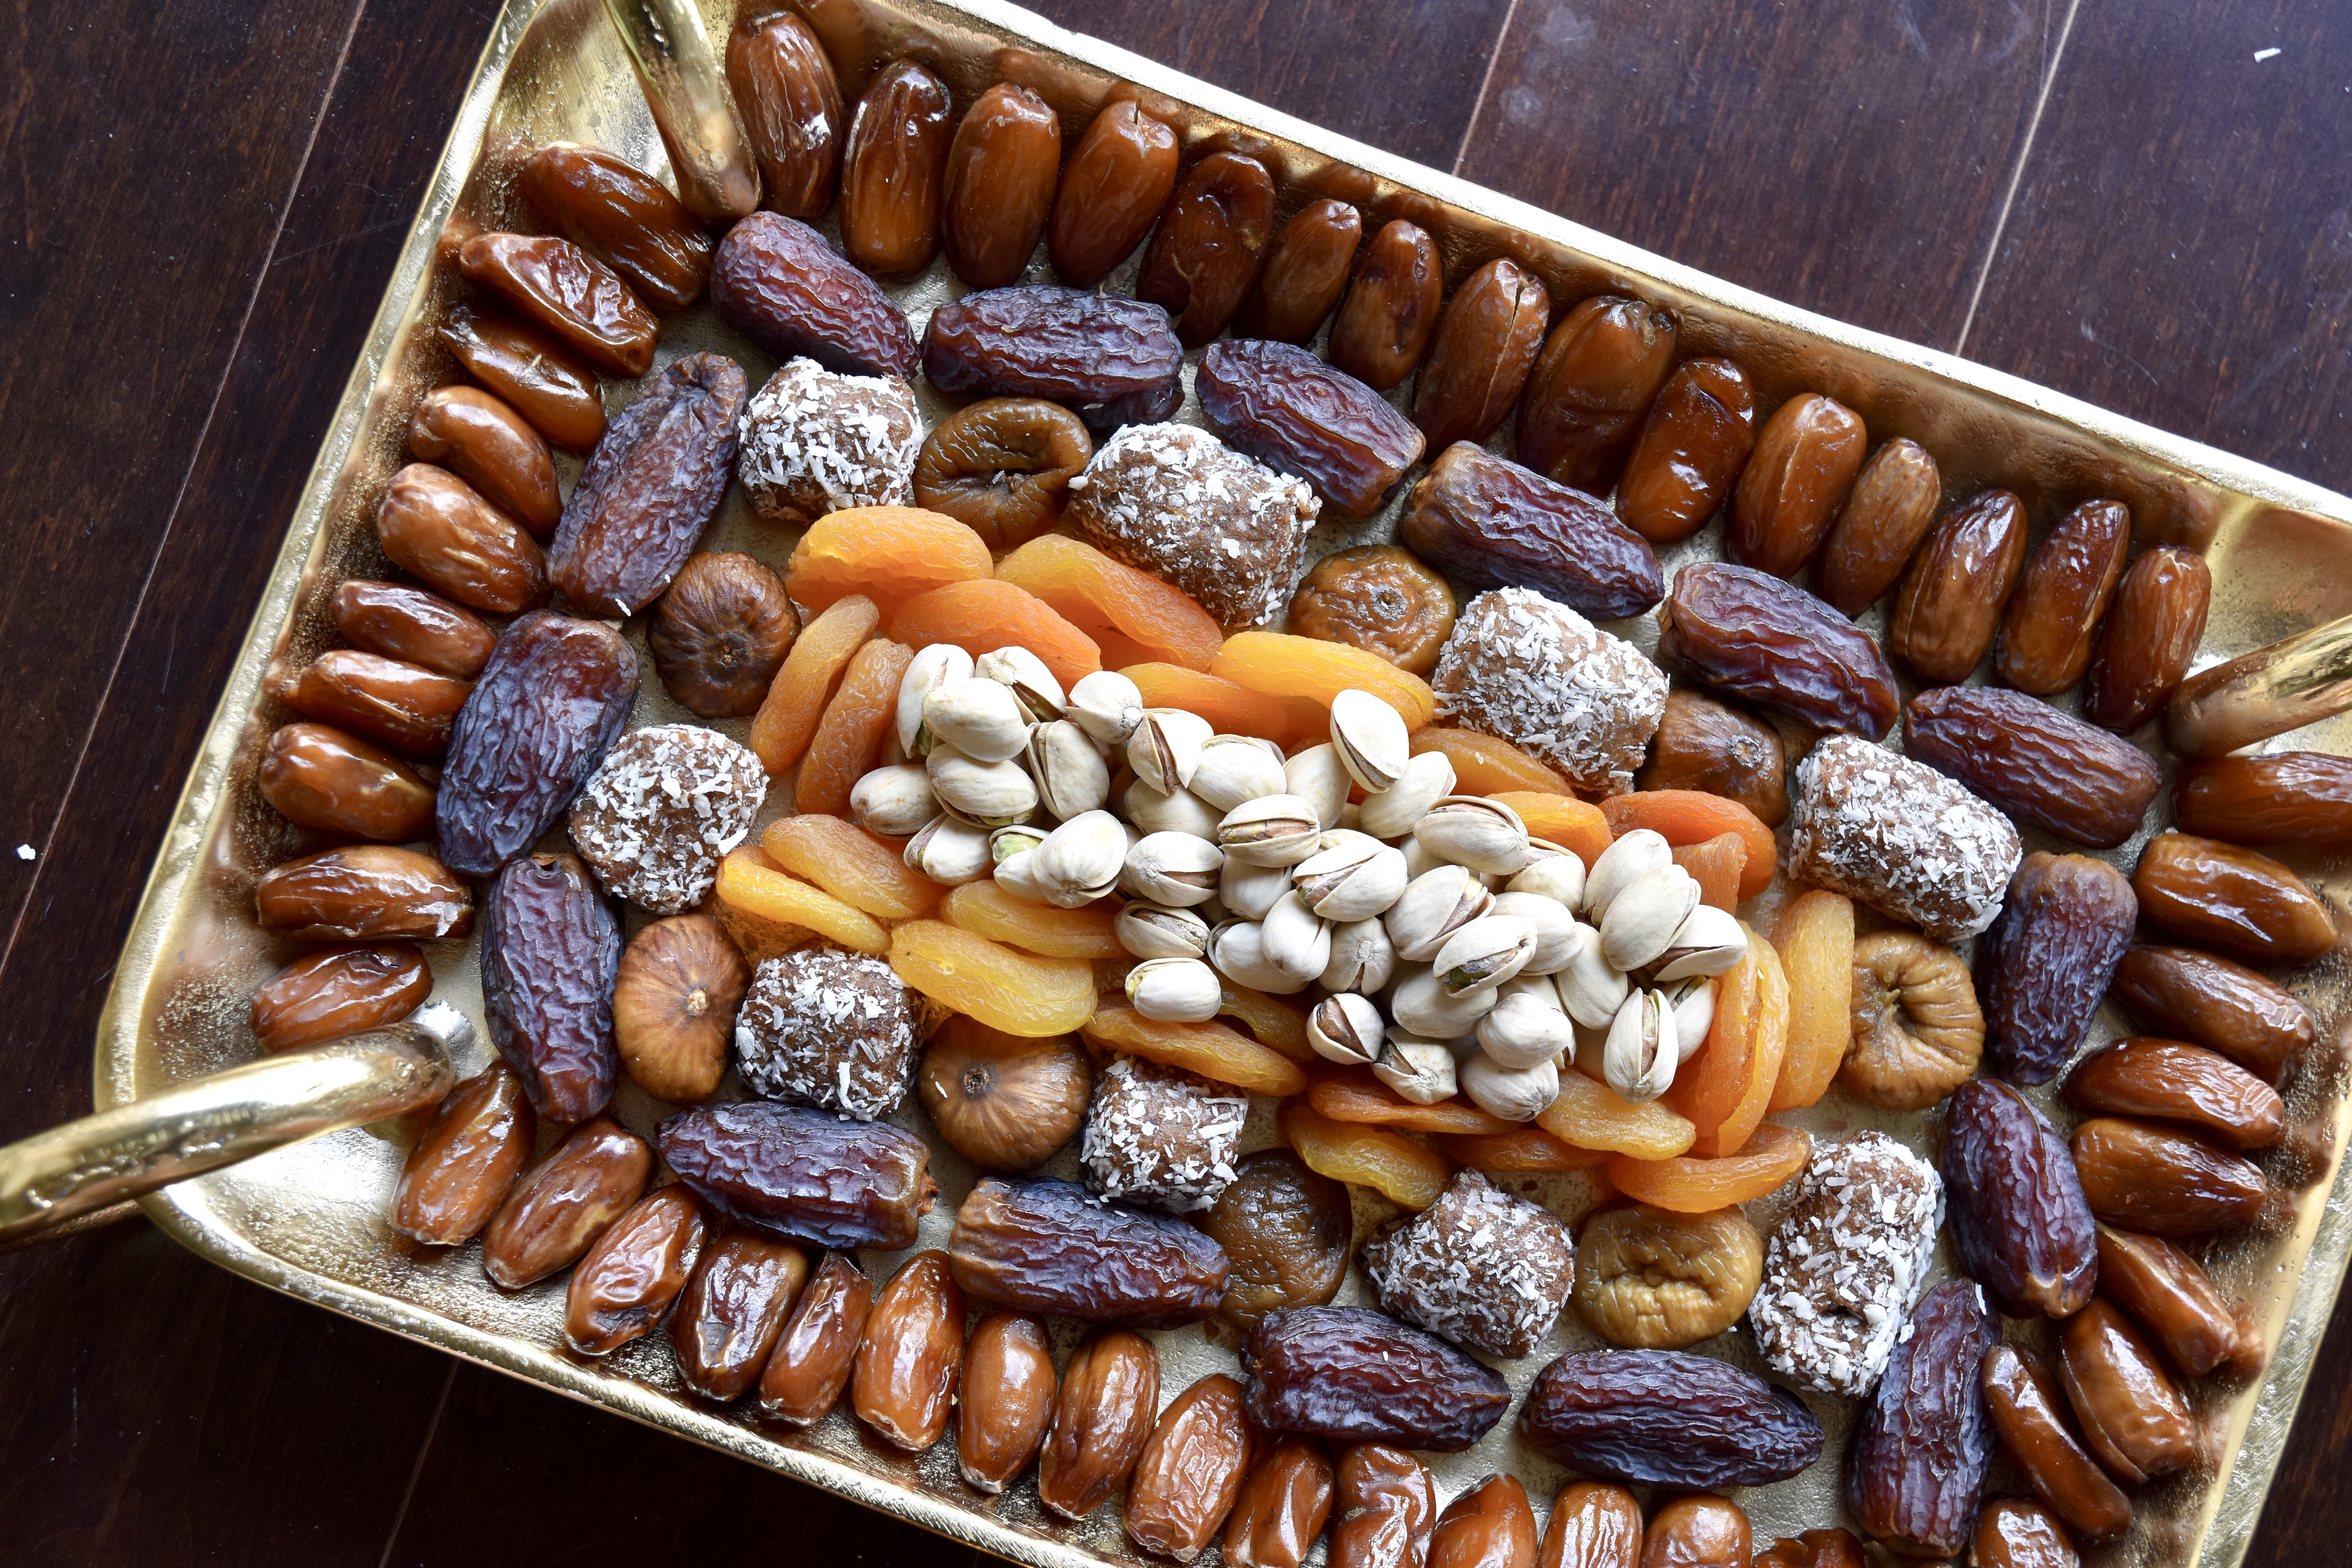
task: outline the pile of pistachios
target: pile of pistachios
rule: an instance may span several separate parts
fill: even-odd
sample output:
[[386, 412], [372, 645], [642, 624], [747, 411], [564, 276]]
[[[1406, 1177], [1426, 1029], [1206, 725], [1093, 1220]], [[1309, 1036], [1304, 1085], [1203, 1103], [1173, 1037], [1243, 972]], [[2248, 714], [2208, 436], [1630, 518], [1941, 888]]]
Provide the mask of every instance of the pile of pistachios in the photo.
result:
[[[1731, 912], [1708, 905], [1662, 836], [1644, 828], [1620, 837], [1589, 870], [1575, 853], [1531, 835], [1502, 801], [1455, 794], [1454, 766], [1441, 752], [1412, 754], [1403, 716], [1374, 694], [1345, 690], [1331, 704], [1330, 741], [1290, 757], [1266, 738], [1214, 733], [1207, 721], [1181, 709], [1146, 709], [1136, 683], [1115, 671], [1090, 673], [1066, 691], [1040, 658], [1018, 647], [973, 657], [944, 643], [919, 650], [902, 681], [889, 743], [896, 758], [862, 777], [851, 794], [852, 816], [873, 833], [905, 839], [908, 867], [950, 886], [990, 878], [1013, 897], [1065, 909], [1124, 896], [1115, 931], [1138, 962], [1124, 982], [1130, 1005], [1149, 1019], [1205, 1022], [1221, 1011], [1221, 978], [1277, 995], [1321, 988], [1307, 1028], [1313, 1048], [1334, 1062], [1365, 1066], [1402, 1098], [1426, 1105], [1462, 1094], [1496, 1117], [1530, 1121], [1558, 1097], [1561, 1067], [1597, 1048], [1606, 1081], [1629, 1101], [1657, 1098], [1708, 1033], [1715, 981], [1745, 955], [1747, 932]], [[1111, 809], [1113, 774], [1121, 762], [1134, 778]]]

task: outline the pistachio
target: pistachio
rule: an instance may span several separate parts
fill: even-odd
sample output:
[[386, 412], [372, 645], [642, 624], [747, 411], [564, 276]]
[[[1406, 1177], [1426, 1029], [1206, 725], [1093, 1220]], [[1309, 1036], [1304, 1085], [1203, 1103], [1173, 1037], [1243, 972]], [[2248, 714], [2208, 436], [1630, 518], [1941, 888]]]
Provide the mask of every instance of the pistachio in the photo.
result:
[[1609, 1027], [1603, 1049], [1603, 1075], [1610, 1087], [1630, 1102], [1654, 1100], [1672, 1086], [1680, 1059], [1676, 1016], [1664, 992], [1644, 988], [1630, 994]]
[[1576, 921], [1569, 905], [1549, 896], [1523, 891], [1506, 890], [1495, 895], [1490, 912], [1526, 920], [1536, 929], [1537, 945], [1521, 973], [1548, 975], [1565, 966], [1574, 949]]
[[1105, 762], [1091, 738], [1076, 724], [1065, 719], [1037, 723], [1031, 731], [1027, 751], [1027, 763], [1043, 806], [1055, 816], [1066, 820], [1103, 806], [1108, 798], [1109, 774]]
[[1636, 828], [1615, 839], [1592, 865], [1585, 879], [1582, 905], [1586, 919], [1597, 923], [1618, 891], [1646, 877], [1673, 865], [1672, 849], [1663, 836], [1651, 829]]
[[1601, 957], [1613, 966], [1627, 973], [1649, 965], [1664, 953], [1700, 900], [1697, 883], [1682, 867], [1670, 865], [1622, 890], [1611, 900], [1598, 925]]
[[1362, 994], [1344, 992], [1328, 996], [1309, 1013], [1306, 1035], [1310, 1047], [1324, 1058], [1347, 1065], [1368, 1065], [1376, 1062], [1383, 1053], [1384, 1023], [1377, 1006]]
[[1010, 689], [1027, 715], [1036, 722], [1049, 722], [1064, 719], [1066, 701], [1062, 686], [1043, 660], [1025, 647], [1011, 645], [979, 657], [972, 670], [976, 677], [995, 681]]
[[1039, 802], [1034, 783], [1018, 763], [1008, 760], [987, 761], [977, 759], [954, 746], [942, 743], [934, 745], [926, 762], [930, 784], [942, 808], [949, 814], [980, 827], [995, 827], [1026, 821], [1034, 812]]
[[993, 867], [993, 879], [998, 887], [1013, 896], [1033, 903], [1046, 904], [1051, 902], [1046, 888], [1036, 873], [1036, 850], [1025, 850], [1009, 857]]
[[1534, 952], [1537, 933], [1531, 921], [1507, 915], [1489, 914], [1465, 924], [1445, 940], [1432, 961], [1439, 984], [1455, 997], [1492, 991], [1519, 973]]
[[1213, 842], [1222, 815], [1187, 791], [1163, 792], [1138, 778], [1123, 795], [1121, 803], [1126, 817], [1147, 835], [1163, 832], [1181, 832]]
[[1145, 712], [1139, 689], [1130, 679], [1115, 671], [1104, 670], [1087, 675], [1067, 691], [1066, 714], [1097, 742], [1107, 745], [1123, 745], [1141, 722]]
[[908, 868], [936, 882], [953, 886], [974, 881], [989, 874], [992, 863], [989, 833], [942, 813], [908, 839], [902, 857]]
[[1463, 926], [1488, 912], [1494, 895], [1465, 867], [1445, 864], [1411, 880], [1384, 917], [1386, 929], [1400, 959], [1421, 963], [1434, 958], [1444, 941]]
[[1262, 958], [1268, 965], [1302, 984], [1318, 977], [1330, 961], [1330, 936], [1328, 925], [1312, 912], [1295, 890], [1283, 894], [1268, 910], [1262, 922]]
[[1154, 957], [1137, 964], [1126, 976], [1125, 991], [1132, 1006], [1145, 1017], [1164, 1022], [1204, 1022], [1216, 1017], [1222, 1004], [1222, 982], [1207, 963], [1189, 957]]
[[1401, 776], [1385, 791], [1370, 795], [1361, 805], [1359, 826], [1361, 830], [1383, 839], [1398, 839], [1412, 832], [1416, 824], [1439, 801], [1452, 795], [1456, 786], [1456, 773], [1449, 758], [1440, 752], [1429, 752], [1410, 758]]
[[1227, 812], [1218, 826], [1217, 842], [1229, 858], [1263, 867], [1290, 867], [1316, 853], [1322, 828], [1313, 805], [1299, 796], [1279, 794], [1247, 801]]
[[1575, 1047], [1573, 1028], [1566, 1015], [1556, 1005], [1547, 1005], [1535, 993], [1520, 992], [1501, 995], [1495, 1008], [1479, 1020], [1474, 1034], [1485, 1053], [1506, 1068], [1520, 1069], [1573, 1056]]
[[1599, 933], [1591, 926], [1578, 925], [1569, 963], [1552, 977], [1564, 1008], [1573, 1022], [1591, 1029], [1606, 1029], [1612, 1025], [1626, 998], [1630, 983], [1623, 973], [1608, 963], [1601, 952]]
[[1256, 866], [1227, 855], [1220, 877], [1219, 894], [1234, 917], [1261, 921], [1277, 900], [1293, 887], [1288, 868]]
[[1533, 1121], [1559, 1097], [1559, 1065], [1549, 1059], [1523, 1068], [1507, 1068], [1483, 1052], [1462, 1062], [1457, 1068], [1461, 1091], [1481, 1109], [1506, 1121], [1522, 1122]]
[[918, 747], [923, 726], [923, 704], [929, 693], [937, 688], [972, 679], [974, 663], [971, 654], [951, 643], [934, 643], [917, 652], [901, 680], [895, 715], [894, 734], [900, 751], [908, 757], [919, 756], [928, 744]]
[[1093, 810], [1080, 814], [1056, 827], [1032, 854], [1031, 870], [1050, 903], [1061, 908], [1076, 908], [1109, 894], [1126, 860], [1128, 847], [1124, 825], [1108, 811]]
[[1316, 809], [1320, 822], [1327, 828], [1336, 826], [1348, 804], [1350, 779], [1334, 747], [1326, 742], [1305, 750], [1284, 763], [1285, 791], [1308, 800]]
[[999, 682], [973, 678], [935, 686], [923, 699], [916, 752], [928, 755], [943, 746], [982, 763], [1003, 762], [1020, 756], [1027, 744], [1031, 719], [1011, 689]]
[[1529, 838], [1529, 863], [1508, 880], [1505, 890], [1552, 898], [1572, 913], [1583, 905], [1587, 885], [1587, 872], [1580, 857], [1544, 839]]
[[987, 837], [992, 862], [1001, 863], [1016, 854], [1034, 849], [1043, 843], [1048, 829], [1030, 824], [1016, 824], [992, 829]]
[[1186, 833], [1164, 831], [1147, 835], [1129, 850], [1127, 859], [1127, 882], [1139, 897], [1164, 906], [1189, 908], [1205, 902], [1216, 893], [1225, 858], [1215, 844]]
[[1136, 900], [1126, 904], [1115, 921], [1114, 933], [1129, 953], [1139, 959], [1172, 958], [1204, 958], [1209, 952], [1210, 928], [1199, 914], [1189, 909], [1173, 908]]
[[1717, 985], [1711, 978], [1693, 977], [1664, 987], [1665, 994], [1674, 1013], [1679, 1058], [1685, 1061], [1704, 1045], [1713, 1020]]
[[1391, 996], [1391, 1013], [1396, 1023], [1407, 1030], [1430, 1038], [1454, 1039], [1472, 1034], [1477, 1023], [1497, 1002], [1496, 993], [1490, 989], [1458, 996], [1445, 990], [1433, 972], [1426, 966], [1419, 966], [1398, 982]]
[[1499, 801], [1475, 796], [1450, 795], [1436, 802], [1412, 827], [1413, 837], [1427, 850], [1443, 860], [1467, 866], [1479, 872], [1508, 876], [1525, 868], [1528, 856], [1528, 834], [1515, 810]]
[[1457, 1089], [1455, 1060], [1448, 1046], [1439, 1041], [1422, 1037], [1403, 1029], [1391, 1029], [1387, 1036], [1387, 1048], [1372, 1067], [1373, 1075], [1405, 1100], [1419, 1104], [1433, 1104], [1453, 1098]]
[[1326, 834], [1317, 853], [1289, 869], [1302, 898], [1318, 915], [1333, 921], [1350, 921], [1381, 915], [1395, 903], [1408, 883], [1403, 853], [1363, 834]]
[[1139, 781], [1167, 794], [1189, 787], [1204, 746], [1213, 732], [1207, 721], [1186, 710], [1165, 708], [1146, 710], [1143, 719], [1126, 742], [1126, 758]]
[[1395, 951], [1381, 922], [1375, 919], [1335, 924], [1332, 931], [1331, 958], [1319, 981], [1328, 991], [1374, 993], [1386, 986], [1395, 969]]
[[851, 791], [849, 802], [851, 819], [872, 833], [892, 837], [910, 837], [939, 814], [939, 805], [925, 766], [912, 763], [874, 769], [861, 776]]
[[1212, 933], [1209, 953], [1210, 962], [1222, 973], [1241, 984], [1273, 994], [1289, 994], [1304, 988], [1304, 983], [1294, 979], [1265, 961], [1262, 926], [1256, 921], [1233, 920], [1217, 926]]
[[1286, 792], [1286, 781], [1283, 762], [1251, 737], [1213, 734], [1204, 745], [1188, 788], [1215, 809], [1227, 812], [1249, 800]]
[[1403, 718], [1392, 705], [1370, 693], [1352, 689], [1338, 692], [1330, 707], [1330, 742], [1349, 775], [1370, 795], [1376, 796], [1391, 788], [1405, 772], [1410, 759], [1409, 733]]
[[1527, 995], [1552, 1011], [1564, 1014], [1565, 1010], [1552, 977], [1523, 970], [1518, 975], [1504, 983], [1497, 989], [1498, 999], [1507, 999], [1515, 995]]
[[1747, 952], [1748, 940], [1745, 928], [1730, 911], [1702, 903], [1694, 906], [1665, 948], [1653, 962], [1656, 978], [1660, 983], [1723, 974], [1738, 963]]
[[[1452, 864], [1430, 853], [1414, 838], [1408, 835], [1400, 840], [1398, 847], [1406, 858], [1408, 876], [1408, 881], [1414, 880], [1441, 867]], [[1486, 879], [1478, 877], [1481, 885], [1486, 885]]]

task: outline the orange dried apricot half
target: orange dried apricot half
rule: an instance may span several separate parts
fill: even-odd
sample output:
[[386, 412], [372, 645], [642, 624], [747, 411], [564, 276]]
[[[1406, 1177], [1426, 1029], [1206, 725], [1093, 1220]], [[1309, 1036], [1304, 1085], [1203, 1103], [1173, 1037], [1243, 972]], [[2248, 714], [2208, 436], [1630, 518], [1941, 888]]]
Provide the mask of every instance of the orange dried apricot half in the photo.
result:
[[784, 816], [768, 825], [760, 847], [782, 868], [814, 884], [866, 913], [886, 921], [917, 918], [931, 913], [945, 889], [905, 866], [902, 849], [836, 816], [816, 815]]
[[[1614, 840], [1601, 808], [1561, 793], [1494, 792], [1490, 797], [1512, 808], [1518, 815], [1532, 837], [1543, 839], [1578, 855], [1589, 868]], [[1418, 749], [1419, 734], [1412, 738]]]
[[795, 639], [752, 721], [749, 742], [772, 777], [798, 763], [817, 729], [833, 691], [858, 648], [871, 637], [880, 623], [880, 610], [871, 599], [854, 595], [837, 600], [806, 626]]
[[1612, 1157], [1605, 1151], [1580, 1148], [1534, 1126], [1519, 1126], [1500, 1133], [1441, 1135], [1436, 1141], [1437, 1149], [1456, 1164], [1485, 1172], [1522, 1173], [1564, 1172], [1584, 1170], [1605, 1163]]
[[1309, 1063], [1320, 1060], [1307, 1041], [1305, 1012], [1286, 1000], [1242, 985], [1221, 974], [1220, 1015], [1237, 1018], [1260, 1044], [1265, 1045], [1297, 1062]]
[[1463, 1134], [1489, 1134], [1509, 1131], [1514, 1124], [1494, 1116], [1467, 1100], [1456, 1099], [1426, 1105], [1406, 1100], [1368, 1073], [1344, 1072], [1320, 1073], [1307, 1091], [1308, 1101], [1318, 1112], [1338, 1121], [1393, 1126], [1412, 1131]]
[[1701, 901], [1729, 912], [1737, 908], [1748, 852], [1747, 841], [1738, 833], [1725, 833], [1697, 844], [1676, 847], [1673, 851], [1673, 861], [1689, 873], [1700, 887]]
[[1130, 666], [1119, 671], [1137, 685], [1145, 708], [1174, 708], [1192, 712], [1205, 720], [1218, 733], [1271, 737], [1281, 734], [1288, 722], [1282, 704], [1270, 697], [1219, 678], [1163, 661]]
[[1506, 740], [1467, 730], [1431, 725], [1411, 736], [1411, 753], [1444, 752], [1454, 767], [1459, 793], [1487, 796], [1509, 791], [1567, 798], [1571, 785], [1553, 769]]
[[1037, 1038], [1076, 1032], [1094, 1012], [1096, 991], [1091, 965], [1083, 961], [1033, 956], [940, 921], [920, 920], [903, 922], [890, 931], [887, 947], [891, 968], [905, 984], [950, 1009], [1007, 1034]]
[[961, 929], [1044, 957], [1085, 960], [1124, 958], [1125, 951], [1114, 933], [1118, 905], [1109, 900], [1067, 910], [1016, 898], [988, 879], [956, 887], [939, 908], [940, 917]]
[[1215, 1022], [1174, 1022], [1149, 1019], [1123, 1003], [1104, 1001], [1080, 1031], [1095, 1046], [1177, 1068], [1251, 1091], [1278, 1097], [1295, 1094], [1307, 1086], [1304, 1073], [1295, 1064], [1244, 1034]]
[[1021, 546], [997, 565], [996, 577], [1025, 588], [1101, 644], [1115, 636], [1122, 646], [1147, 650], [1131, 662], [1166, 662], [1205, 673], [1224, 639], [1222, 628], [1204, 608], [1181, 590], [1157, 577], [1116, 560], [1088, 543], [1065, 535], [1045, 534]]
[[1673, 846], [1697, 845], [1724, 833], [1738, 833], [1748, 845], [1748, 858], [1741, 878], [1739, 898], [1743, 902], [1760, 894], [1769, 884], [1777, 867], [1777, 847], [1773, 833], [1747, 805], [1727, 797], [1690, 790], [1636, 791], [1603, 801], [1601, 808], [1612, 833], [1620, 836], [1637, 827], [1656, 830]]
[[1210, 668], [1212, 674], [1269, 695], [1309, 698], [1326, 710], [1339, 692], [1351, 689], [1363, 690], [1389, 701], [1403, 716], [1409, 731], [1429, 725], [1434, 714], [1434, 697], [1426, 682], [1371, 653], [1341, 644], [1280, 633], [1246, 630], [1226, 639]]
[[1611, 1181], [1626, 1195], [1654, 1206], [1680, 1213], [1703, 1213], [1756, 1200], [1775, 1191], [1803, 1170], [1811, 1155], [1811, 1138], [1801, 1131], [1764, 1123], [1738, 1154], [1717, 1157], [1683, 1156], [1648, 1162], [1620, 1155], [1610, 1160], [1607, 1169]]
[[1780, 956], [1790, 992], [1790, 1016], [1787, 1049], [1767, 1110], [1772, 1111], [1809, 1107], [1818, 1102], [1834, 1079], [1852, 1039], [1851, 1002], [1855, 926], [1853, 902], [1843, 895], [1818, 889], [1802, 893], [1783, 909], [1772, 937]]
[[1535, 1120], [1541, 1129], [1572, 1145], [1653, 1161], [1680, 1154], [1689, 1148], [1696, 1131], [1691, 1122], [1663, 1101], [1628, 1102], [1603, 1083], [1580, 1070], [1561, 1073], [1559, 1097]]
[[851, 594], [864, 595], [886, 609], [942, 584], [992, 576], [991, 558], [985, 542], [967, 524], [943, 513], [912, 507], [877, 506], [848, 509], [822, 516], [805, 531], [791, 556], [785, 574], [789, 597], [812, 610], [821, 609]]
[[1448, 1161], [1432, 1150], [1378, 1126], [1334, 1121], [1302, 1100], [1292, 1100], [1281, 1110], [1281, 1126], [1292, 1147], [1310, 1169], [1331, 1179], [1371, 1188], [1400, 1205], [1413, 1210], [1426, 1209], [1441, 1196], [1452, 1174]]
[[1749, 931], [1748, 951], [1738, 963], [1718, 980], [1713, 1021], [1706, 1039], [1696, 1053], [1684, 1060], [1664, 1100], [1693, 1122], [1696, 1130], [1693, 1152], [1706, 1156], [1734, 1152], [1764, 1115], [1787, 1046], [1789, 991], [1777, 952], [1756, 932]]
[[794, 806], [800, 814], [844, 815], [854, 785], [874, 764], [878, 749], [895, 717], [898, 688], [913, 658], [913, 650], [896, 641], [879, 638], [866, 643], [854, 654], [803, 756], [795, 785]]
[[890, 624], [889, 636], [917, 650], [934, 643], [951, 643], [976, 656], [1011, 646], [1024, 647], [1041, 659], [1066, 689], [1080, 679], [1102, 668], [1099, 647], [1088, 636], [1032, 594], [1015, 584], [990, 578], [953, 583], [915, 596], [899, 606]]
[[728, 933], [754, 963], [820, 938], [877, 956], [889, 949], [889, 932], [870, 916], [821, 889], [786, 875], [758, 848], [743, 847], [730, 852], [720, 861], [715, 888], [716, 914]]

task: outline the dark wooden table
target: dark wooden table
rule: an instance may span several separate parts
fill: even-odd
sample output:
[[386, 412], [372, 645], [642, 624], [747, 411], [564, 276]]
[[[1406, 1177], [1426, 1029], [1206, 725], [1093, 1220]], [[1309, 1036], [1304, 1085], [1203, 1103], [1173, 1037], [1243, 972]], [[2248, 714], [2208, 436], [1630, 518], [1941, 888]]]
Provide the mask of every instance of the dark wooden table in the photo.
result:
[[[2351, 489], [2352, 37], [2317, 0], [1046, 0], [1047, 14], [1294, 113], [1503, 190], [1770, 295], [2009, 370], [2338, 489]], [[220, 0], [194, 5], [39, 0], [0, 21], [0, 484], [16, 567], [0, 584], [0, 647], [12, 716], [0, 743], [0, 996], [6, 999], [0, 1142], [88, 1110], [93, 1026], [142, 879], [493, 14], [486, 0]], [[0, 1509], [13, 1561], [34, 1564], [667, 1563], [739, 1547], [772, 1558], [782, 1539], [827, 1562], [937, 1560], [941, 1545], [905, 1525], [274, 1295], [201, 1262], [140, 1221], [0, 1259]], [[2352, 1331], [2324, 1352], [2252, 1556], [2259, 1564], [2341, 1562], [2351, 1521]]]

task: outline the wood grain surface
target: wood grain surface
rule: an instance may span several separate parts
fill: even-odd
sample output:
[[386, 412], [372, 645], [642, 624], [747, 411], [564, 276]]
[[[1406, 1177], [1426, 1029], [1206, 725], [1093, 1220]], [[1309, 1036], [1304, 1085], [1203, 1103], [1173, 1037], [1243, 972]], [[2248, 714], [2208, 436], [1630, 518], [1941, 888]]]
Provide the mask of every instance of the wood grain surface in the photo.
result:
[[[2338, 488], [2352, 486], [2345, 306], [2352, 292], [2352, 43], [2324, 5], [2269, 0], [1903, 0], [1853, 6], [1739, 0], [1052, 0], [1045, 14], [1262, 100], [1801, 304], [1971, 356]], [[0, 584], [0, 658], [16, 701], [0, 756], [0, 996], [7, 997], [0, 1141], [87, 1110], [93, 1026], [141, 881], [488, 25], [487, 0], [212, 0], [180, 7], [35, 0], [0, 21], [0, 475], [15, 566]], [[199, 1261], [140, 1221], [0, 1258], [0, 1509], [16, 1560], [45, 1564], [667, 1563], [773, 1555], [783, 1540], [821, 1562], [938, 1563], [969, 1555], [879, 1515], [272, 1294]], [[2351, 1333], [2328, 1341], [2251, 1561], [2263, 1566], [2340, 1561], [2351, 1520]]]

